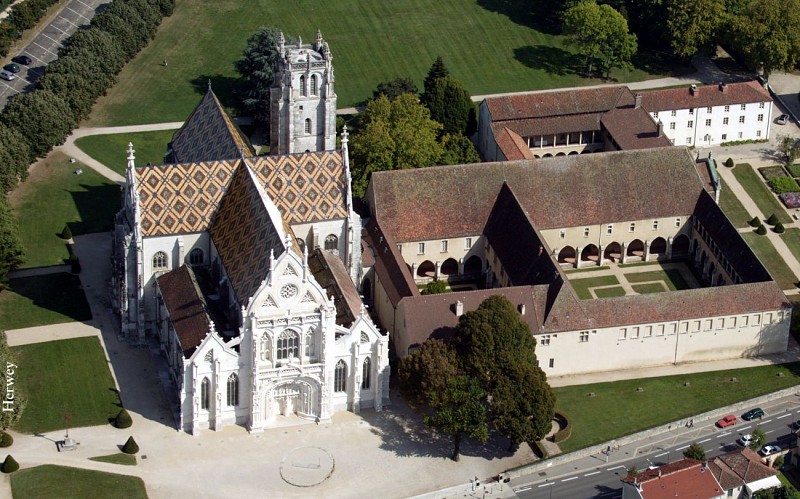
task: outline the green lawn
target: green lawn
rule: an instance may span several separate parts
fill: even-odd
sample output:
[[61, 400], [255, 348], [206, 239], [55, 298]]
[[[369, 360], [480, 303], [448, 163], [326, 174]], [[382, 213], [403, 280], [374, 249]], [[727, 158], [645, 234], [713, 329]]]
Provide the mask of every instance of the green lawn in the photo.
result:
[[640, 284], [632, 285], [633, 290], [640, 294], [646, 294], [663, 292], [667, 291], [664, 286], [660, 281], [655, 283]]
[[[26, 251], [26, 261], [23, 267], [35, 267], [62, 264], [69, 255], [65, 243], [59, 236], [65, 225], [69, 224], [73, 235], [107, 231], [113, 228], [114, 215], [120, 208], [120, 189], [118, 185], [106, 179], [81, 163], [69, 163], [64, 154], [54, 153], [45, 160], [39, 162], [31, 172], [29, 179], [14, 190], [9, 197], [19, 223], [20, 236]], [[84, 173], [77, 175], [72, 172], [81, 167]]]
[[124, 176], [127, 166], [127, 152], [128, 143], [132, 141], [135, 152], [135, 163], [138, 167], [149, 162], [153, 164], [162, 164], [167, 145], [171, 140], [175, 130], [86, 136], [75, 141], [76, 145], [93, 158]]
[[14, 499], [114, 499], [121, 498], [130, 499], [147, 498], [144, 482], [138, 477], [53, 465], [44, 465], [20, 470], [11, 475], [11, 488]]
[[800, 229], [796, 228], [789, 228], [779, 237], [781, 237], [792, 253], [797, 260], [800, 261]]
[[[568, 415], [573, 420], [573, 432], [569, 439], [559, 444], [564, 453], [594, 445], [653, 427], [696, 415], [703, 412], [768, 393], [800, 384], [800, 362], [789, 364], [683, 375], [554, 388], [557, 399], [556, 409]], [[732, 377], [738, 378], [736, 383], [729, 382]], [[645, 391], [637, 392], [636, 387], [642, 387]], [[683, 386], [686, 381], [691, 382], [689, 387]], [[592, 392], [596, 393], [595, 398], [587, 395]], [[778, 376], [777, 372], [783, 372], [785, 376]]]
[[679, 271], [675, 269], [669, 269], [665, 271], [663, 270], [644, 272], [631, 272], [625, 274], [625, 278], [631, 283], [640, 283], [652, 281], [663, 281], [671, 291], [689, 289], [689, 287], [685, 280]]
[[122, 453], [112, 454], [112, 455], [92, 457], [88, 459], [93, 461], [104, 462], [115, 464], [126, 465], [136, 465], [137, 461], [136, 456]]
[[17, 359], [19, 389], [26, 394], [28, 402], [21, 419], [13, 428], [24, 433], [48, 432], [65, 428], [64, 414], [69, 414], [71, 427], [107, 425], [110, 418], [116, 416], [120, 409], [119, 400], [103, 349], [95, 336], [63, 340], [12, 347]]
[[[245, 48], [246, 40], [261, 25], [276, 25], [290, 40], [301, 34], [304, 43], [312, 42], [319, 28], [331, 47], [334, 59], [338, 108], [349, 107], [368, 98], [379, 82], [402, 76], [413, 78], [419, 87], [430, 66], [438, 55], [442, 56], [448, 69], [474, 95], [481, 94], [597, 84], [606, 81], [580, 76], [584, 69], [583, 58], [576, 55], [563, 38], [535, 30], [532, 25], [552, 33], [554, 25], [544, 23], [542, 14], [527, 0], [489, 1], [459, 0], [408, 0], [393, 2], [377, 2], [369, 0], [297, 0], [293, 2], [220, 0], [211, 3], [199, 0], [177, 1], [174, 14], [163, 21], [154, 40], [120, 72], [118, 83], [98, 103], [89, 122], [90, 126], [139, 124], [185, 120], [206, 89], [208, 80], [226, 108], [232, 106], [236, 74], [233, 65]], [[639, 81], [655, 76], [640, 69], [631, 72], [613, 71], [611, 76], [619, 81]], [[641, 67], [658, 65], [657, 60], [638, 58]], [[166, 57], [169, 67], [161, 66]]]
[[609, 298], [614, 297], [625, 296], [626, 292], [623, 288], [619, 286], [614, 287], [597, 289], [594, 290], [597, 298]]
[[794, 289], [797, 279], [766, 236], [762, 236], [752, 232], [741, 234], [753, 251], [758, 257], [781, 288], [785, 290]]
[[606, 286], [619, 284], [619, 282], [615, 276], [611, 275], [612, 276], [605, 276], [586, 278], [570, 279], [570, 283], [575, 290], [579, 298], [584, 299], [593, 299], [589, 289], [600, 286]]
[[774, 212], [783, 224], [792, 222], [791, 218], [786, 212], [780, 202], [762, 180], [758, 173], [753, 170], [752, 166], [746, 163], [736, 164], [733, 170], [734, 175], [761, 211], [765, 217], [769, 217]]
[[14, 329], [76, 321], [87, 321], [93, 318], [78, 276], [68, 273], [56, 273], [39, 276], [11, 279], [8, 289], [0, 291], [0, 323], [4, 329]]
[[746, 210], [738, 199], [729, 188], [725, 181], [720, 178], [722, 185], [722, 190], [720, 196], [720, 206], [725, 214], [735, 227], [746, 227], [752, 217]]

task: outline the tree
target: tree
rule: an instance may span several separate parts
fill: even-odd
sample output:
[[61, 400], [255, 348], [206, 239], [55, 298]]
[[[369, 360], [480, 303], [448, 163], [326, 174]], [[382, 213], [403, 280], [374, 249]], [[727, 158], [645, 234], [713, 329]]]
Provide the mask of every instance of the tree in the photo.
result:
[[351, 150], [353, 169], [353, 194], [363, 198], [371, 172], [432, 166], [436, 164], [442, 154], [442, 145], [436, 140], [442, 125], [431, 119], [428, 109], [418, 103], [416, 97], [410, 94], [403, 94], [391, 101], [384, 95], [369, 102], [365, 110], [359, 117], [360, 121], [359, 129], [352, 137]]
[[28, 167], [32, 157], [30, 149], [23, 137], [18, 130], [6, 127], [0, 127], [0, 165], [2, 165], [2, 170], [0, 170], [0, 186], [4, 192], [9, 191], [17, 185], [18, 181], [26, 179], [28, 174]]
[[800, 154], [800, 147], [798, 147], [798, 139], [788, 135], [777, 135], [778, 150], [785, 156], [785, 165], [792, 165]]
[[544, 372], [538, 367], [535, 352], [535, 341], [527, 324], [522, 321], [516, 309], [505, 297], [497, 295], [488, 298], [474, 311], [467, 312], [459, 320], [458, 328], [459, 348], [467, 374], [476, 378], [490, 399], [491, 421], [499, 432], [511, 439], [512, 445], [542, 439], [550, 429], [554, 413], [555, 398], [547, 382]]
[[0, 432], [0, 447], [6, 448], [11, 446], [12, 445], [14, 440], [12, 436], [12, 435], [5, 431], [1, 431], [3, 432]]
[[435, 394], [445, 389], [446, 381], [459, 375], [458, 358], [455, 349], [443, 341], [436, 339], [429, 339], [411, 354], [402, 359], [398, 371], [398, 379], [401, 391], [409, 402], [421, 405], [429, 405], [432, 398]]
[[441, 56], [437, 56], [437, 57], [430, 69], [424, 81], [423, 87], [423, 96], [429, 94], [436, 80], [441, 78], [445, 78], [449, 76], [449, 71], [446, 67]]
[[270, 101], [269, 93], [274, 77], [274, 68], [279, 56], [278, 51], [278, 44], [281, 33], [276, 27], [262, 27], [248, 38], [246, 47], [242, 54], [242, 59], [235, 62], [235, 67], [243, 82], [241, 87], [243, 107], [253, 118], [256, 123], [263, 126], [268, 126], [270, 118]]
[[454, 443], [454, 452], [452, 458], [455, 462], [460, 460], [460, 445], [464, 434], [483, 443], [488, 440], [489, 434], [486, 422], [487, 414], [485, 403], [486, 396], [476, 380], [465, 375], [447, 378], [443, 390], [433, 393], [430, 403], [435, 412], [423, 418], [423, 422], [428, 426], [453, 435]]
[[785, 486], [777, 487], [778, 486], [759, 490], [752, 495], [752, 499], [792, 499], [796, 498], [796, 489], [791, 486]]
[[[24, 249], [18, 234], [18, 229], [17, 224], [7, 200], [6, 196], [0, 196], [0, 290], [3, 286], [3, 284], [6, 280], [8, 272], [15, 269], [24, 262]], [[3, 417], [6, 413], [0, 411], [0, 422], [3, 422]], [[0, 345], [0, 353], [3, 349]]]
[[596, 61], [607, 77], [613, 67], [631, 68], [630, 60], [637, 50], [637, 39], [635, 34], [629, 33], [627, 22], [621, 14], [608, 4], [597, 5], [594, 0], [584, 0], [566, 11], [564, 15], [564, 24], [563, 31], [571, 40], [581, 54], [585, 56], [590, 74]]
[[756, 426], [752, 433], [752, 439], [748, 447], [753, 450], [758, 451], [766, 442], [766, 435], [763, 430], [760, 426]]
[[477, 128], [477, 124], [474, 105], [469, 94], [458, 81], [448, 77], [436, 78], [423, 96], [422, 101], [430, 111], [432, 119], [443, 125], [443, 133], [450, 134], [463, 134], [469, 137]]
[[72, 111], [64, 100], [50, 91], [43, 90], [27, 93], [17, 94], [9, 101], [0, 118], [5, 125], [16, 129], [24, 138], [31, 150], [32, 155], [39, 157], [43, 156], [51, 150], [54, 145], [60, 145], [71, 131], [75, 124]]
[[715, 40], [719, 28], [726, 19], [725, 5], [723, 0], [666, 0], [667, 18], [666, 24], [671, 38], [670, 44], [674, 55], [683, 59], [687, 59], [693, 56], [699, 48]]
[[635, 477], [639, 472], [638, 468], [634, 465], [631, 466], [631, 467], [627, 469], [626, 477], [630, 478]]
[[451, 135], [447, 134], [441, 138], [441, 143], [443, 147], [443, 151], [438, 163], [445, 165], [453, 165], [477, 163], [480, 162], [480, 158], [471, 140], [462, 134]]
[[751, 0], [742, 13], [732, 19], [730, 38], [732, 45], [743, 55], [748, 66], [754, 70], [761, 69], [766, 80], [773, 71], [792, 71], [800, 57], [800, 33], [796, 30], [788, 27], [800, 25], [800, 0]]
[[698, 460], [699, 461], [705, 461], [706, 459], [705, 450], [703, 446], [695, 442], [693, 442], [683, 453], [684, 457]]
[[418, 90], [414, 82], [410, 78], [404, 77], [399, 77], [389, 81], [379, 83], [375, 90], [373, 92], [373, 98], [377, 98], [382, 95], [384, 95], [391, 101], [403, 94], [411, 94], [416, 95]]
[[122, 448], [122, 452], [126, 454], [135, 454], [139, 452], [139, 447], [132, 436], [130, 436], [125, 443]]

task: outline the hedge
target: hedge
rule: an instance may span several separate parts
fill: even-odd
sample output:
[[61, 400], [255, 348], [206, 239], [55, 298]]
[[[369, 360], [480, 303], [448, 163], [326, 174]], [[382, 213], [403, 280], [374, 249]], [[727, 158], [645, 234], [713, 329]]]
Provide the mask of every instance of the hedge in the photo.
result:
[[119, 412], [115, 419], [115, 427], [122, 429], [128, 428], [132, 426], [132, 419], [127, 410], [123, 408]]
[[541, 459], [548, 459], [549, 455], [544, 447], [540, 443], [538, 440], [533, 442], [529, 442], [530, 447], [536, 456]]
[[11, 455], [7, 455], [6, 459], [4, 461], [1, 466], [2, 466], [2, 473], [11, 473], [16, 471], [19, 469], [19, 465], [16, 461]]
[[781, 177], [777, 177], [771, 178], [768, 182], [773, 191], [777, 194], [781, 194], [789, 192], [800, 192], [800, 186], [793, 178], [786, 176]]
[[9, 447], [13, 444], [14, 440], [12, 436], [8, 433], [4, 431], [0, 434], [0, 447], [4, 448]]
[[766, 181], [769, 181], [774, 178], [781, 177], [787, 177], [786, 173], [781, 166], [771, 166], [769, 167], [764, 167], [758, 168], [759, 172]]
[[126, 454], [135, 454], [139, 452], [139, 446], [131, 435], [122, 448], [122, 452]]
[[761, 226], [762, 224], [761, 220], [757, 217], [752, 218], [748, 223], [750, 226], [755, 228]]
[[786, 167], [791, 176], [796, 177], [800, 177], [800, 164], [791, 164]]
[[559, 424], [563, 428], [553, 435], [553, 439], [554, 443], [558, 443], [568, 439], [571, 435], [572, 430], [573, 426], [570, 418], [563, 413], [555, 412], [554, 418]]

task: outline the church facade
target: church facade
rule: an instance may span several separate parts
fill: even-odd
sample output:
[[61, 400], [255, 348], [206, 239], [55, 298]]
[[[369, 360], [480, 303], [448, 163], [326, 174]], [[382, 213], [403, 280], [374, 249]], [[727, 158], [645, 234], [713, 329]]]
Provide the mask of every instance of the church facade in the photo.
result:
[[[129, 145], [127, 181], [123, 191], [123, 207], [116, 219], [114, 256], [116, 303], [123, 335], [133, 343], [157, 342], [168, 364], [168, 374], [174, 386], [177, 427], [191, 433], [238, 424], [256, 432], [278, 425], [328, 421], [335, 411], [380, 410], [388, 400], [388, 338], [369, 320], [355, 286], [361, 271], [359, 237], [362, 223], [352, 207], [346, 131], [340, 149], [336, 149], [335, 97], [329, 47], [318, 33], [315, 45], [282, 46], [273, 92], [281, 135], [273, 156], [259, 156], [220, 105], [211, 87], [168, 146], [164, 165], [136, 166], [133, 146]], [[302, 82], [315, 97], [306, 102], [295, 88]], [[325, 61], [326, 67], [315, 69], [314, 61]], [[328, 127], [325, 114], [332, 110]], [[304, 71], [296, 70], [302, 58]]]

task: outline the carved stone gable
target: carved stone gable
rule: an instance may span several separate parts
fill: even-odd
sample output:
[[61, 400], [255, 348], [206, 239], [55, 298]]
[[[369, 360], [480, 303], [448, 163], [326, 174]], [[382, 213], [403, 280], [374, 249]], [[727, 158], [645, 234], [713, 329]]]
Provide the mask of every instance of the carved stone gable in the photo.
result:
[[298, 275], [294, 268], [290, 265], [287, 265], [287, 266], [282, 275], [283, 277], [292, 276], [296, 276]]

